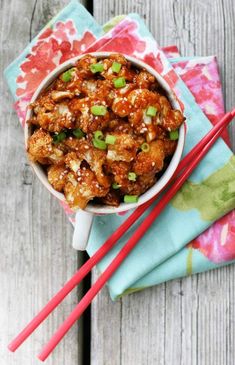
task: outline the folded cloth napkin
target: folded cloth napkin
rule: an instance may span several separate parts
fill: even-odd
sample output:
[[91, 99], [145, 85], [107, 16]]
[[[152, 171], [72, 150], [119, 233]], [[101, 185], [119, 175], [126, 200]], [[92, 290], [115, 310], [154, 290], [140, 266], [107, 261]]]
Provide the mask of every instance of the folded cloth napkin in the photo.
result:
[[[22, 53], [5, 71], [5, 76], [15, 100], [16, 111], [23, 126], [26, 109], [32, 94], [44, 77], [59, 64], [70, 58], [82, 53], [101, 50], [120, 52], [135, 56], [147, 62], [159, 72], [174, 91], [182, 106], [187, 120], [187, 134], [184, 155], [196, 144], [211, 127], [211, 122], [215, 124], [224, 113], [221, 89], [215, 57], [185, 58], [179, 57], [176, 47], [168, 47], [161, 50], [143, 22], [137, 14], [117, 17], [103, 27], [99, 26], [94, 19], [77, 1], [74, 0], [53, 19], [26, 48]], [[231, 151], [221, 138], [210, 151], [178, 193], [117, 271], [109, 282], [110, 296], [114, 299], [125, 293], [138, 290], [168, 280], [233, 262], [235, 258], [235, 213], [230, 211], [235, 208], [235, 159]], [[91, 255], [101, 246], [104, 241], [132, 212], [121, 215], [97, 216], [94, 221], [87, 251]], [[101, 273], [124, 244], [147, 214], [147, 212], [130, 230], [101, 262], [98, 267]], [[75, 217], [66, 204], [62, 204], [72, 223]], [[228, 134], [223, 135], [228, 144]]]

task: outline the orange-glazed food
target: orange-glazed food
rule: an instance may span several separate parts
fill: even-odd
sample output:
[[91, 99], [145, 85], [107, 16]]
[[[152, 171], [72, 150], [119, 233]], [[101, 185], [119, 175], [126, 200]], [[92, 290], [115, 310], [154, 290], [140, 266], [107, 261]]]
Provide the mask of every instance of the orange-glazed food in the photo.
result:
[[145, 70], [136, 68], [120, 54], [114, 54], [107, 58], [98, 59], [92, 55], [86, 55], [79, 60], [75, 66], [61, 74], [47, 90], [43, 92], [31, 106], [33, 110], [33, 115], [29, 122], [33, 127], [33, 132], [28, 141], [28, 154], [31, 160], [43, 165], [48, 175], [48, 180], [55, 190], [64, 193], [66, 199], [71, 208], [85, 208], [89, 201], [93, 200], [94, 204], [102, 204], [117, 206], [122, 202], [130, 203], [138, 201], [138, 197], [149, 189], [157, 180], [166, 168], [176, 148], [179, 128], [185, 119], [180, 110], [174, 110], [154, 76]]

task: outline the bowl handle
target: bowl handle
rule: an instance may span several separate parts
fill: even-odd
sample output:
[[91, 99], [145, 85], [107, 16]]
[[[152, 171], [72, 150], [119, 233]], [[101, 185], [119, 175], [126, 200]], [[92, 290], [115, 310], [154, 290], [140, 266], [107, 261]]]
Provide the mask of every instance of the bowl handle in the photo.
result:
[[94, 215], [85, 211], [81, 210], [78, 210], [76, 214], [74, 231], [72, 245], [74, 249], [78, 250], [83, 251], [86, 249], [89, 237], [93, 219]]

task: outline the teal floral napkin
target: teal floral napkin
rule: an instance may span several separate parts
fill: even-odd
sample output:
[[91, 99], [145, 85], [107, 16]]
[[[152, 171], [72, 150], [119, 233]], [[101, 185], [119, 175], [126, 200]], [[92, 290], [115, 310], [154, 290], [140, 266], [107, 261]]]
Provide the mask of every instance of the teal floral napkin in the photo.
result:
[[[141, 59], [148, 63], [159, 72], [174, 91], [183, 108], [187, 121], [187, 134], [184, 155], [196, 144], [211, 127], [210, 119], [212, 123], [216, 123], [218, 117], [223, 114], [221, 91], [215, 57], [185, 59], [179, 57], [175, 48], [160, 49], [158, 45], [142, 20], [137, 14], [121, 16], [108, 23], [102, 28], [86, 10], [74, 0], [66, 7], [50, 22], [5, 71], [5, 76], [14, 99], [16, 111], [23, 126], [27, 106], [34, 91], [45, 76], [59, 64], [70, 58], [82, 53], [101, 50], [126, 53]], [[189, 179], [113, 276], [108, 285], [113, 299], [127, 293], [141, 289], [168, 280], [233, 262], [235, 258], [235, 217], [232, 211], [235, 206], [235, 158], [229, 148], [221, 138], [210, 151]], [[122, 215], [114, 215], [95, 217], [87, 251], [91, 255], [101, 246], [104, 241], [132, 212]], [[100, 273], [104, 270], [147, 214], [147, 212], [119, 242], [98, 266]], [[71, 221], [75, 218], [67, 205], [62, 204]], [[167, 59], [166, 55], [178, 58]]]

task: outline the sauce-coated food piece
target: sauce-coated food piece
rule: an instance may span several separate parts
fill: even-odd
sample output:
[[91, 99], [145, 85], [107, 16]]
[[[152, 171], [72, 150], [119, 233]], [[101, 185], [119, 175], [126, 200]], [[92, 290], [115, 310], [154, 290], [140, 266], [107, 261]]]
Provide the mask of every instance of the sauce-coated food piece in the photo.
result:
[[98, 59], [92, 55], [86, 55], [77, 61], [76, 65], [61, 74], [47, 90], [43, 92], [31, 106], [33, 110], [33, 115], [29, 122], [32, 126], [33, 132], [28, 141], [28, 154], [31, 160], [42, 165], [47, 173], [49, 182], [55, 190], [64, 193], [66, 199], [71, 208], [85, 208], [89, 201], [94, 200], [94, 204], [102, 204], [117, 206], [122, 202], [132, 202], [137, 201], [138, 197], [155, 184], [160, 174], [164, 172], [176, 148], [179, 128], [184, 121], [184, 117], [180, 110], [173, 110], [169, 101], [154, 76], [145, 70], [135, 68], [122, 54], [114, 54], [104, 59]]

